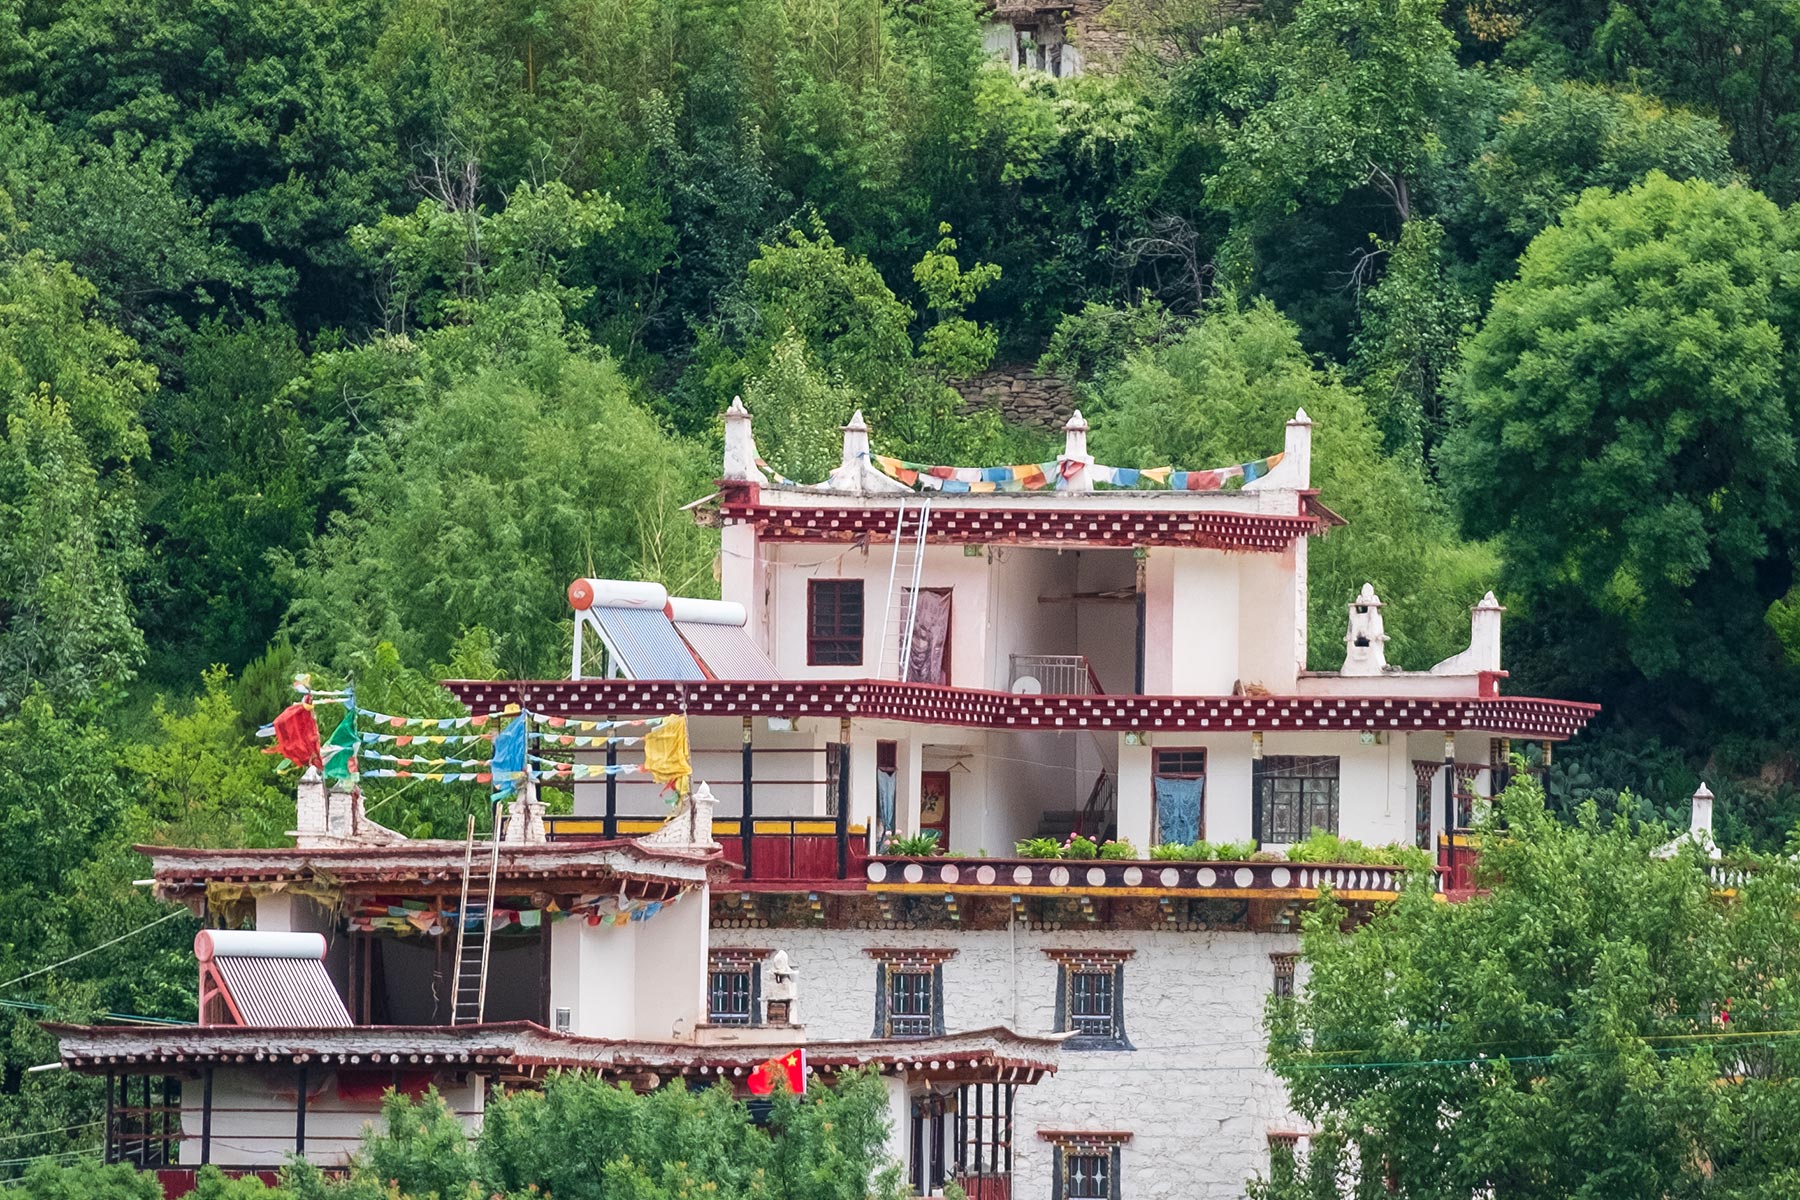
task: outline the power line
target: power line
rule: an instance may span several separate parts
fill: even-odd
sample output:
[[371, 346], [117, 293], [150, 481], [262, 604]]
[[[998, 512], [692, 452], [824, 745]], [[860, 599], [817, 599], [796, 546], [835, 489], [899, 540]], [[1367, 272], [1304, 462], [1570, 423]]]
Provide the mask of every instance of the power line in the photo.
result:
[[145, 925], [83, 951], [61, 961], [6, 981], [0, 984], [0, 989], [9, 988], [19, 983], [51, 972], [146, 931], [178, 916], [186, 915], [186, 909], [178, 908]]
[[31, 1132], [6, 1135], [0, 1135], [0, 1142], [6, 1142], [43, 1137], [85, 1129], [101, 1125], [101, 1120], [94, 1120], [85, 1123], [53, 1129], [42, 1130]]
[[[176, 1026], [189, 1026], [195, 1023], [188, 1020], [153, 1017], [139, 1014], [123, 1013], [107, 1011], [97, 1015], [102, 1019], [143, 1024], [156, 1024]], [[0, 1007], [41, 1012], [57, 1012], [56, 1006], [35, 1002], [0, 999]]]

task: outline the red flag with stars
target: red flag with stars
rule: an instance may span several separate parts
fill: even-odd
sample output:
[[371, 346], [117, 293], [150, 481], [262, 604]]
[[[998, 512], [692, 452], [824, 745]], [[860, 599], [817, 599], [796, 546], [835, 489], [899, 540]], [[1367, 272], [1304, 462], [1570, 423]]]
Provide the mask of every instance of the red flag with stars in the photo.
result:
[[754, 1095], [768, 1095], [774, 1092], [777, 1079], [785, 1079], [788, 1089], [795, 1094], [804, 1094], [806, 1074], [804, 1049], [795, 1049], [779, 1057], [765, 1061], [752, 1069], [747, 1077], [747, 1089]]

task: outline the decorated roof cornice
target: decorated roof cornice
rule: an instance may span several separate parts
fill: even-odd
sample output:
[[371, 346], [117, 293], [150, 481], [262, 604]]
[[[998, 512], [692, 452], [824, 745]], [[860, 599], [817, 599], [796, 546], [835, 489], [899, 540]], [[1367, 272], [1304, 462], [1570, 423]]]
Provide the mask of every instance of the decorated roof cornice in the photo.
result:
[[[134, 848], [153, 862], [152, 877], [159, 895], [173, 900], [204, 889], [210, 882], [247, 885], [298, 885], [340, 891], [362, 885], [392, 890], [403, 886], [454, 886], [461, 881], [463, 841], [417, 840], [395, 844], [321, 848], [203, 849], [141, 845]], [[730, 869], [720, 853], [656, 849], [636, 838], [576, 843], [505, 844], [499, 848], [497, 874], [501, 887], [598, 889], [625, 881], [669, 895], [694, 887]]]
[[1562, 740], [1574, 736], [1599, 712], [1599, 705], [1534, 697], [1468, 696], [1267, 696], [1023, 695], [987, 690], [874, 680], [736, 682], [728, 681], [666, 682], [640, 680], [452, 681], [445, 683], [460, 702], [477, 708], [498, 698], [523, 696], [531, 709], [566, 716], [682, 711], [691, 717], [718, 716], [849, 717], [980, 728], [1175, 731], [1480, 731], [1502, 736]]
[[[588, 1069], [625, 1075], [644, 1072], [734, 1078], [766, 1060], [779, 1041], [724, 1045], [587, 1038], [554, 1032], [531, 1021], [476, 1025], [291, 1028], [43, 1025], [59, 1039], [61, 1062], [73, 1070], [161, 1071], [171, 1067], [233, 1064], [459, 1068], [501, 1074], [530, 1074], [551, 1069]], [[1063, 1036], [1035, 1036], [996, 1027], [933, 1037], [802, 1042], [810, 1068], [832, 1072], [867, 1067], [949, 1077], [962, 1073], [1009, 1074], [1026, 1083], [1055, 1070]]]

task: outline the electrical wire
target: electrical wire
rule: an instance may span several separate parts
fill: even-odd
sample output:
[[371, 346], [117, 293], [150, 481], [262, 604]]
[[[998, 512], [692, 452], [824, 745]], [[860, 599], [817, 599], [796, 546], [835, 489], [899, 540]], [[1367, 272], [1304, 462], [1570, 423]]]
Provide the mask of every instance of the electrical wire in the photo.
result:
[[[194, 1024], [185, 1020], [145, 1016], [140, 1014], [109, 1012], [97, 1014], [103, 1019], [126, 1022], [186, 1026]], [[56, 1011], [55, 1006], [34, 1002], [0, 999], [0, 1007], [32, 1011], [50, 1012]]]
[[45, 1137], [89, 1128], [101, 1125], [103, 1121], [93, 1120], [85, 1123], [53, 1129], [48, 1129], [25, 1133], [0, 1135], [0, 1142], [7, 1142], [33, 1138]]
[[0, 989], [9, 988], [21, 982], [49, 973], [144, 932], [178, 916], [188, 915], [185, 909], [178, 908], [145, 925], [90, 948], [61, 961], [0, 983]]

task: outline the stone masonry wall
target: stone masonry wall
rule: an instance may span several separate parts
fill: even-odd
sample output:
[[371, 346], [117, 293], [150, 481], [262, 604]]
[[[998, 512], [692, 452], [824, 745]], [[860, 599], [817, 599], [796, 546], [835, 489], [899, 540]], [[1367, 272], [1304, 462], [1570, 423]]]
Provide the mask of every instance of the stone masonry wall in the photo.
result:
[[1050, 1200], [1054, 1147], [1039, 1137], [1039, 1130], [1128, 1130], [1134, 1136], [1122, 1146], [1119, 1195], [1124, 1200], [1240, 1200], [1247, 1177], [1268, 1171], [1267, 1133], [1297, 1129], [1279, 1082], [1266, 1070], [1261, 1016], [1274, 979], [1270, 955], [1296, 951], [1295, 936], [1265, 933], [1092, 930], [1034, 931], [1021, 926], [1008, 931], [713, 929], [714, 949], [752, 943], [786, 950], [798, 975], [797, 1019], [809, 1040], [868, 1038], [875, 1022], [876, 947], [956, 949], [943, 965], [946, 1031], [1006, 1025], [1025, 1033], [1051, 1033], [1055, 1024], [1057, 963], [1047, 951], [1093, 951], [1093, 961], [1116, 962], [1116, 951], [1133, 951], [1124, 962], [1123, 1013], [1130, 1050], [1063, 1050], [1057, 1075], [1018, 1092], [1013, 1193], [1017, 1200]]
[[1072, 385], [1056, 377], [1039, 375], [1031, 364], [1010, 364], [997, 367], [951, 384], [971, 407], [997, 403], [1004, 418], [1015, 423], [1046, 429], [1060, 429], [1078, 403]]

